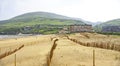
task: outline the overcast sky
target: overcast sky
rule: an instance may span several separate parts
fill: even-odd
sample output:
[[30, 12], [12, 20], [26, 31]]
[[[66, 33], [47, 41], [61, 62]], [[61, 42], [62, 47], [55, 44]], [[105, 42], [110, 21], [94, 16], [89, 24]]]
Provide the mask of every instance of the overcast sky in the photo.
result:
[[114, 19], [120, 18], [120, 0], [0, 0], [0, 20], [3, 20], [8, 19], [21, 14], [29, 12], [41, 11], [50, 12], [58, 14], [67, 16], [71, 17], [75, 17], [84, 19], [85, 20], [94, 22], [101, 21], [106, 21]]

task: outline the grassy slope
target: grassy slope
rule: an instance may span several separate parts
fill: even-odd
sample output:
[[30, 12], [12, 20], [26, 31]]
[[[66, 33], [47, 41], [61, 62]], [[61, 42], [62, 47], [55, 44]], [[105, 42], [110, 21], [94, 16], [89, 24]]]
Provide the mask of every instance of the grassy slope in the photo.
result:
[[[41, 12], [31, 12], [33, 13], [28, 13], [21, 15], [15, 17], [11, 19], [3, 21], [0, 21], [0, 32], [12, 32], [10, 31], [17, 32], [23, 32], [21, 31], [20, 31], [23, 27], [28, 26], [33, 26], [31, 27], [35, 26], [34, 27], [37, 25], [65, 25], [78, 24], [86, 24], [84, 22], [79, 20], [75, 20], [69, 17], [58, 15], [53, 13]], [[34, 28], [32, 29], [37, 31], [35, 32], [39, 32], [39, 30], [38, 29], [40, 28], [35, 29]], [[49, 27], [51, 26], [47, 26]]]
[[60, 19], [62, 20], [58, 19], [51, 19], [45, 18], [47, 19], [41, 20], [42, 21], [35, 19], [37, 20], [32, 20], [28, 22], [10, 22], [2, 25], [2, 26], [15, 27], [19, 27], [28, 26], [32, 26], [38, 24], [47, 24], [50, 25], [48, 24], [53, 25], [64, 25], [77, 24], [85, 24], [79, 21], [71, 20], [64, 20]]
[[72, 18], [60, 15], [54, 14], [54, 13], [40, 12], [31, 12], [33, 13], [28, 13], [21, 15], [15, 17], [9, 20], [3, 21], [0, 22], [1, 24], [0, 25], [5, 26], [14, 27], [15, 26], [19, 27], [20, 26], [26, 26], [30, 25], [43, 24], [49, 24], [60, 25], [75, 24], [86, 24], [79, 20], [73, 20]]
[[120, 19], [116, 19], [114, 20], [108, 21], [104, 23], [102, 23], [98, 25], [97, 25], [93, 28], [97, 31], [101, 31], [103, 26], [120, 26]]

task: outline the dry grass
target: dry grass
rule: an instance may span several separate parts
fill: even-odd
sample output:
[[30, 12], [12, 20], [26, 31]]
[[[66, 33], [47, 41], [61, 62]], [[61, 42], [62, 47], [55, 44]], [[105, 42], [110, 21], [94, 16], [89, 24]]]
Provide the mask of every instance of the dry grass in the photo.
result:
[[86, 46], [90, 47], [88, 46], [92, 47], [96, 47], [105, 49], [109, 49], [113, 50], [120, 51], [120, 43], [119, 45], [120, 41], [120, 37], [118, 36], [112, 36], [108, 35], [110, 36], [98, 34], [84, 33], [80, 33], [82, 34], [78, 34], [69, 36], [69, 38], [67, 38], [79, 44], [85, 46]]
[[12, 51], [11, 49], [5, 52], [0, 54], [0, 59], [1, 59], [12, 54], [21, 49], [25, 46], [23, 45], [20, 46], [14, 49], [12, 47]]
[[52, 52], [52, 56], [50, 64], [50, 66], [93, 66], [92, 62], [93, 60], [93, 48], [95, 51], [95, 62], [96, 66], [120, 66], [120, 52], [111, 50], [104, 49], [91, 47], [88, 47], [80, 45], [68, 39], [69, 38], [77, 39], [77, 41], [80, 41], [84, 43], [90, 43], [94, 42], [99, 43], [103, 42], [104, 43], [115, 44], [119, 44], [120, 42], [120, 37], [118, 36], [113, 36], [109, 35], [109, 36], [98, 34], [85, 33], [81, 34], [77, 33], [79, 34], [72, 34], [68, 36], [70, 37], [64, 37], [64, 35], [49, 35], [37, 36], [23, 37], [25, 38], [9, 39], [0, 41], [0, 47], [1, 49], [0, 54], [1, 54], [7, 51], [11, 51], [17, 48], [21, 45], [25, 45], [23, 46], [25, 47], [16, 52], [2, 59], [0, 59], [0, 66], [14, 66], [14, 61], [15, 63], [14, 56], [16, 53], [16, 62], [17, 66], [47, 66], [47, 61], [48, 53], [50, 53], [51, 49], [53, 46], [54, 40], [57, 38], [60, 40], [56, 42], [57, 46], [58, 47], [54, 47], [54, 52]]
[[[45, 66], [46, 64], [46, 58], [49, 51], [52, 45], [52, 43], [50, 39], [51, 36], [45, 35], [47, 36], [34, 36], [23, 38], [19, 38], [16, 40], [13, 39], [1, 41], [0, 44], [1, 47], [5, 47], [17, 45], [22, 44], [26, 45], [25, 46], [25, 47], [11, 55], [8, 56], [2, 59], [0, 59], [0, 66], [14, 66], [14, 55], [15, 53], [17, 57], [16, 61], [17, 59], [16, 63], [17, 61], [17, 66]], [[8, 49], [4, 49], [2, 50], [11, 51]], [[4, 46], [3, 44], [4, 42]], [[10, 43], [7, 43], [8, 42]]]
[[[57, 43], [58, 45], [55, 51], [51, 64], [51, 66], [93, 66], [92, 62], [93, 60], [93, 48], [95, 51], [95, 60], [96, 60], [95, 62], [96, 66], [119, 66], [120, 62], [120, 59], [119, 61], [118, 57], [120, 57], [120, 52], [109, 50], [97, 48], [89, 47], [82, 46], [76, 43], [69, 40], [66, 39], [68, 38], [61, 38]], [[117, 60], [116, 58], [117, 57]]]

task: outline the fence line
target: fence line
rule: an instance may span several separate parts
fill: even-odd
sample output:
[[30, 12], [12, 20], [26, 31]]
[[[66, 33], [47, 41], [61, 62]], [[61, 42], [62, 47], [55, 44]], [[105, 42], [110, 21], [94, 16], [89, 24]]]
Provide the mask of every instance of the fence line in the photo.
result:
[[112, 44], [101, 42], [102, 43], [90, 42], [85, 43], [81, 41], [79, 41], [76, 39], [70, 38], [67, 36], [66, 36], [68, 39], [72, 41], [77, 43], [78, 44], [89, 47], [95, 47], [104, 49], [108, 49], [118, 51], [120, 51], [120, 45], [116, 44]]
[[[55, 39], [53, 43], [53, 45], [47, 57], [47, 65], [50, 66], [51, 60], [53, 56], [53, 53], [56, 48], [57, 44], [56, 45], [56, 41], [58, 41], [58, 39]], [[53, 40], [53, 39], [52, 38], [52, 40]]]
[[1, 59], [14, 53], [24, 47], [24, 45], [21, 45], [20, 47], [13, 50], [14, 51], [9, 51], [4, 53], [0, 55], [0, 59]]

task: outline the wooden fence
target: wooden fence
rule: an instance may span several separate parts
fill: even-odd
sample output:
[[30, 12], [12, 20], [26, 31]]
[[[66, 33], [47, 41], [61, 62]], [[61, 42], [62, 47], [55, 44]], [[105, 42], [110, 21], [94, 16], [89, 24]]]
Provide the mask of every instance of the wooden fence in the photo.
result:
[[14, 53], [24, 47], [24, 45], [21, 45], [21, 46], [11, 51], [6, 52], [1, 54], [0, 56], [0, 60], [1, 59]]
[[72, 41], [77, 43], [78, 44], [89, 47], [95, 47], [104, 49], [108, 49], [118, 51], [120, 51], [120, 44], [113, 44], [101, 42], [102, 43], [92, 42], [86, 42], [86, 43], [79, 40], [79, 41], [76, 39], [70, 38], [67, 36], [66, 35], [67, 39], [68, 39]]
[[[53, 43], [52, 47], [49, 53], [48, 52], [47, 61], [47, 65], [50, 66], [51, 60], [53, 56], [53, 53], [56, 48], [57, 44], [56, 45], [56, 41], [58, 41], [58, 39], [55, 39]], [[52, 40], [53, 40], [53, 39], [52, 38]]]

